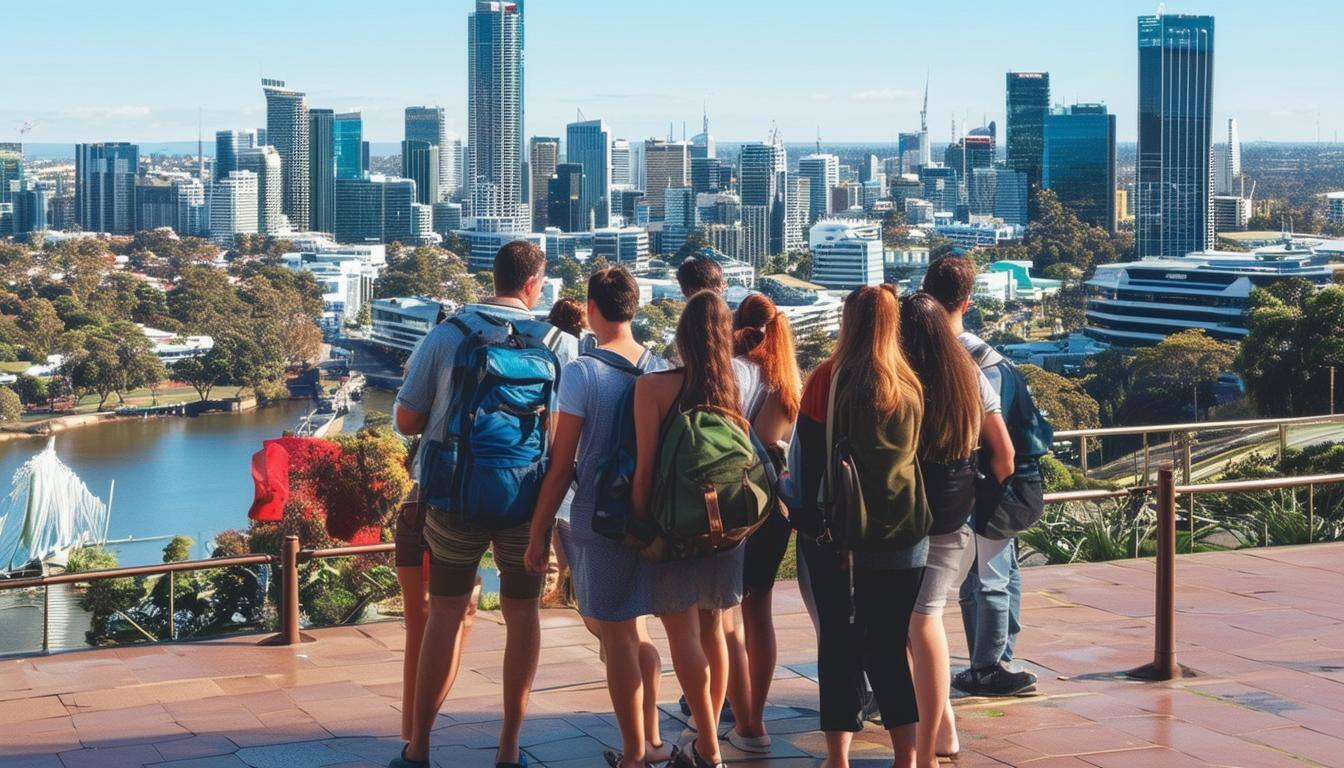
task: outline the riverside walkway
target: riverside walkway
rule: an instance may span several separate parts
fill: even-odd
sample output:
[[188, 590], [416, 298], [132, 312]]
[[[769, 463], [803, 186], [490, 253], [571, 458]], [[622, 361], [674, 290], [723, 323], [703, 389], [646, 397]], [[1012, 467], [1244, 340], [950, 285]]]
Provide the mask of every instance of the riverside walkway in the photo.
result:
[[[956, 702], [963, 748], [954, 765], [1119, 768], [1126, 766], [1339, 766], [1344, 759], [1344, 543], [1181, 556], [1177, 564], [1178, 658], [1195, 676], [1168, 683], [1136, 683], [1114, 674], [1152, 659], [1153, 560], [1032, 568], [1024, 571], [1024, 627], [1018, 655], [1040, 675], [1041, 696], [1008, 700], [963, 699]], [[198, 642], [124, 647], [0, 661], [0, 768], [109, 768], [149, 765], [194, 768], [381, 766], [398, 753], [402, 629], [396, 622], [311, 631], [317, 642], [291, 647], [258, 647], [255, 634]], [[543, 612], [543, 651], [522, 743], [534, 764], [563, 768], [600, 765], [602, 748], [618, 743], [595, 641], [569, 610]], [[746, 758], [725, 744], [725, 758], [738, 765], [790, 768], [819, 765], [824, 746], [816, 720], [815, 640], [794, 584], [780, 584], [775, 602], [781, 656], [768, 716], [776, 750], [770, 759]], [[498, 719], [503, 628], [491, 614], [480, 614], [471, 632], [457, 685], [442, 712], [432, 742], [434, 764], [451, 768], [491, 767]], [[885, 732], [871, 726], [855, 742], [855, 763], [874, 767], [891, 765]], [[664, 737], [674, 739], [681, 732], [676, 682], [668, 669], [663, 677]], [[946, 615], [955, 655], [965, 651], [956, 610]]]

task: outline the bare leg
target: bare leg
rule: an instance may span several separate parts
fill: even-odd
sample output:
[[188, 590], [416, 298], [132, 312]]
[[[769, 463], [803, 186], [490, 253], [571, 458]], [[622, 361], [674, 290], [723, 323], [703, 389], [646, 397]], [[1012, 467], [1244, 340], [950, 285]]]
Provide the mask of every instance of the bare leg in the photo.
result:
[[737, 714], [737, 733], [746, 736], [763, 736], [766, 732], [763, 716], [777, 661], [777, 646], [772, 614], [772, 589], [759, 594], [754, 593], [744, 598], [742, 605], [742, 629], [745, 633], [747, 655], [749, 660], [751, 703], [747, 718]]
[[950, 721], [944, 723], [944, 715], [950, 704], [949, 694], [950, 668], [947, 640], [941, 614], [933, 615], [914, 612], [911, 619], [909, 636], [910, 642], [911, 668], [916, 695], [917, 711], [922, 714], [916, 728], [917, 761], [920, 768], [933, 768], [938, 765], [939, 735], [945, 726], [950, 729], [955, 740], [955, 728]]
[[912, 723], [894, 728], [888, 730], [894, 753], [893, 768], [914, 768], [916, 764], [916, 724]]
[[700, 613], [694, 606], [684, 611], [660, 616], [666, 630], [675, 672], [696, 722], [699, 726], [694, 748], [702, 758], [716, 764], [721, 761], [717, 732], [718, 720], [718, 708], [712, 703], [710, 662], [706, 656], [701, 641], [699, 622]]
[[[711, 690], [715, 726], [716, 730], [729, 687], [729, 648], [725, 633], [725, 617], [732, 611], [712, 610], [699, 610], [699, 634], [702, 647], [710, 669]], [[749, 690], [746, 700], [741, 702], [744, 706], [749, 705]]]
[[396, 570], [403, 597], [406, 637], [403, 664], [403, 685], [401, 739], [410, 741], [414, 711], [414, 697], [420, 652], [428, 610], [429, 597], [426, 584], [423, 579], [423, 568], [419, 566], [401, 566]]
[[522, 723], [539, 658], [540, 634], [539, 600], [535, 598], [524, 599], [501, 597], [500, 606], [506, 626], [506, 642], [503, 666], [504, 717], [501, 729], [497, 762], [517, 763], [519, 756], [518, 741]]
[[823, 762], [821, 768], [848, 768], [850, 746], [852, 739], [852, 733], [845, 731], [829, 731], [824, 733], [827, 746], [827, 757]]
[[432, 648], [433, 652], [419, 655], [414, 695], [414, 714], [411, 737], [405, 755], [411, 760], [428, 760], [430, 734], [435, 718], [455, 679], [460, 661], [464, 623], [471, 595], [445, 597], [431, 595], [422, 646]]
[[640, 617], [635, 623], [639, 644], [639, 661], [643, 693], [642, 712], [646, 745], [645, 756], [648, 762], [662, 762], [670, 756], [671, 746], [663, 743], [660, 725], [661, 713], [657, 705], [660, 687], [662, 670], [661, 657], [648, 632], [646, 617]]
[[[754, 727], [751, 719], [753, 698], [751, 663], [748, 652], [749, 639], [746, 635], [745, 621], [739, 621], [734, 608], [721, 611], [728, 672], [726, 698], [731, 703], [736, 723], [734, 729], [741, 735], [760, 736], [764, 732]], [[702, 614], [702, 633], [706, 627]]]
[[621, 735], [623, 766], [630, 768], [642, 768], [645, 760], [645, 723], [643, 707], [646, 697], [643, 689], [640, 640], [635, 620], [619, 622], [600, 622], [603, 643], [606, 650], [606, 670], [607, 684]]

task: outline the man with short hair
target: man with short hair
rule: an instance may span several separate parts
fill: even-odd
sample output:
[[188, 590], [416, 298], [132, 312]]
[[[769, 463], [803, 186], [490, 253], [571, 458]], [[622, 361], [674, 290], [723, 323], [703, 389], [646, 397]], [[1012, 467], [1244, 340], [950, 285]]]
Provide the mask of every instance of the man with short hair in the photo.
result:
[[[545, 577], [527, 572], [524, 562], [530, 523], [501, 530], [485, 529], [430, 506], [426, 512], [425, 538], [430, 548], [430, 604], [416, 679], [412, 736], [401, 756], [390, 763], [391, 768], [416, 768], [429, 765], [429, 734], [436, 716], [453, 683], [461, 654], [462, 631], [481, 558], [490, 548], [500, 572], [500, 606], [507, 630], [504, 653], [503, 716], [495, 764], [512, 767], [521, 763], [518, 738], [540, 649], [539, 598]], [[545, 335], [561, 366], [577, 357], [577, 340], [533, 319], [531, 311], [541, 296], [546, 263], [545, 254], [535, 244], [519, 240], [504, 245], [495, 256], [493, 272], [495, 297], [463, 307], [451, 321], [438, 324], [423, 340], [410, 359], [394, 411], [397, 430], [405, 435], [426, 434], [419, 459], [424, 462], [426, 446], [446, 433], [450, 402], [454, 391], [453, 366], [466, 329], [490, 342], [505, 341], [512, 326], [534, 338]]]
[[[1021, 581], [1015, 538], [990, 539], [977, 532], [974, 539], [975, 562], [960, 590], [960, 602], [970, 655], [970, 668], [954, 677], [953, 684], [962, 691], [974, 695], [1016, 695], [1035, 691], [1036, 676], [1028, 671], [1014, 671], [1010, 666], [1020, 626]], [[924, 277], [923, 290], [939, 301], [948, 312], [952, 329], [968, 352], [988, 346], [964, 327], [964, 316], [970, 307], [978, 269], [972, 261], [963, 257], [947, 256], [931, 263]], [[999, 396], [1003, 397], [1003, 376], [996, 364], [1003, 359], [995, 353], [992, 360], [976, 362]], [[1039, 472], [1039, 465], [1035, 460], [1019, 455], [1016, 474]], [[1005, 401], [1003, 407], [1006, 414], [1012, 404]], [[1012, 435], [1015, 444], [1019, 436]]]
[[693, 256], [685, 259], [678, 267], [676, 275], [683, 296], [688, 299], [695, 294], [703, 290], [710, 290], [721, 294], [726, 290], [727, 286], [722, 269], [717, 261], [706, 256]]

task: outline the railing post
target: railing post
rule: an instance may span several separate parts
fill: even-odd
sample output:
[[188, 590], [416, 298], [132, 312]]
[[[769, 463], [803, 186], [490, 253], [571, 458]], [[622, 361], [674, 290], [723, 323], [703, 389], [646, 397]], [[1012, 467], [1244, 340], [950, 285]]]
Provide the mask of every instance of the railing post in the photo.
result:
[[1278, 434], [1279, 444], [1278, 459], [1281, 464], [1283, 462], [1286, 454], [1287, 446], [1287, 424], [1280, 424], [1278, 427]]
[[1151, 663], [1130, 671], [1129, 676], [1141, 679], [1163, 681], [1181, 677], [1181, 671], [1176, 659], [1175, 642], [1175, 541], [1176, 537], [1174, 469], [1168, 461], [1158, 467], [1157, 496], [1157, 539], [1155, 613], [1155, 643], [1154, 658]]
[[50, 652], [49, 644], [50, 626], [50, 611], [51, 589], [50, 585], [43, 586], [43, 616], [42, 639], [42, 650], [44, 654]]
[[1314, 484], [1308, 484], [1307, 509], [1308, 533], [1308, 543], [1313, 543], [1314, 537]]
[[1087, 439], [1086, 434], [1079, 435], [1080, 455], [1080, 466], [1083, 477], [1087, 477], [1089, 467]]
[[168, 589], [168, 610], [169, 640], [177, 640], [177, 632], [175, 622], [175, 572], [170, 571], [167, 573]]
[[280, 624], [279, 633], [261, 641], [266, 645], [298, 645], [306, 639], [300, 631], [299, 580], [298, 570], [299, 550], [299, 541], [296, 535], [287, 535], [283, 540], [280, 556], [280, 571], [281, 585], [278, 611]]
[[1146, 432], [1142, 434], [1142, 450], [1143, 472], [1142, 481], [1138, 484], [1145, 486], [1149, 484], [1150, 466], [1149, 443], [1149, 434]]

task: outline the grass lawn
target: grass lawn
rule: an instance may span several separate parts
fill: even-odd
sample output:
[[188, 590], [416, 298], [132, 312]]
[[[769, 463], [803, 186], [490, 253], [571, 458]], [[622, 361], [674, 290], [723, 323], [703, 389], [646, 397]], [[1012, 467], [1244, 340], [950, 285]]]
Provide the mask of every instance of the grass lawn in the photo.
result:
[[[156, 395], [147, 389], [134, 390], [126, 395], [124, 403], [120, 402], [115, 394], [111, 395], [104, 405], [104, 411], [111, 411], [123, 405], [132, 406], [167, 405], [194, 402], [200, 399], [195, 389], [188, 386], [164, 387], [158, 389]], [[98, 408], [98, 397], [95, 395], [82, 398], [72, 413], [79, 414], [95, 413]], [[210, 392], [210, 399], [215, 400], [233, 398], [241, 388], [232, 386], [217, 386]], [[50, 418], [50, 414], [25, 414], [23, 421], [28, 422], [40, 421]]]
[[29, 367], [34, 364], [28, 361], [13, 361], [11, 362], [0, 362], [0, 372], [16, 374], [20, 374]]

